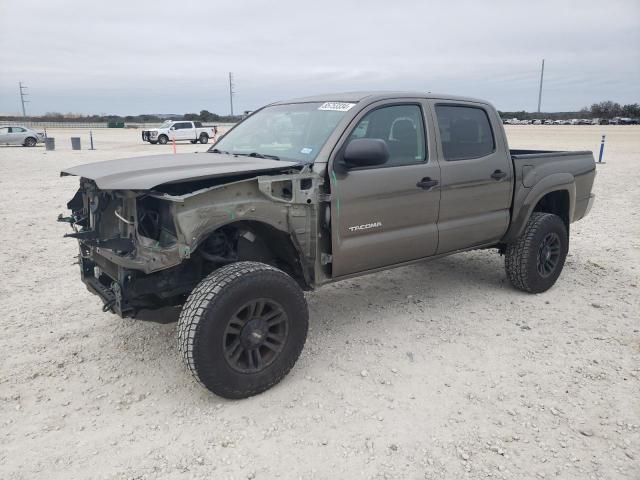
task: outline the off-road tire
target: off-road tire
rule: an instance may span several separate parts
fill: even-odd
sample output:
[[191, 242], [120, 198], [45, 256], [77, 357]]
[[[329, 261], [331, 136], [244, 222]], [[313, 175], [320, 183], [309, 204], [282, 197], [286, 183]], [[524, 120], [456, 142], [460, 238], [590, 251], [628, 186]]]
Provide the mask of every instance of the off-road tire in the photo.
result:
[[158, 143], [162, 145], [164, 145], [168, 143], [168, 137], [165, 135], [160, 135], [158, 138]]
[[32, 147], [36, 146], [37, 142], [37, 139], [33, 137], [27, 137], [25, 140], [23, 145], [26, 147]]
[[[514, 243], [508, 245], [505, 254], [505, 268], [507, 276], [514, 287], [520, 290], [531, 293], [540, 293], [546, 291], [554, 285], [562, 271], [568, 250], [569, 239], [567, 229], [561, 218], [554, 214], [539, 212], [534, 212], [530, 218], [521, 237]], [[538, 271], [538, 261], [542, 244], [549, 235], [556, 236], [559, 241], [559, 250], [557, 260], [553, 269], [545, 277]]]
[[[305, 343], [308, 327], [308, 309], [302, 290], [294, 279], [280, 270], [267, 264], [245, 261], [227, 265], [213, 272], [196, 286], [183, 306], [178, 323], [178, 347], [185, 363], [198, 382], [217, 395], [232, 399], [244, 398], [263, 392], [279, 382], [291, 369], [297, 360]], [[233, 368], [225, 353], [225, 335], [238, 307], [253, 299], [267, 299], [277, 302], [285, 313], [288, 323], [286, 339], [281, 350], [266, 367], [257, 372], [243, 373]]]
[[209, 141], [209, 136], [206, 134], [201, 134], [199, 138], [199, 142], [202, 144], [207, 144]]

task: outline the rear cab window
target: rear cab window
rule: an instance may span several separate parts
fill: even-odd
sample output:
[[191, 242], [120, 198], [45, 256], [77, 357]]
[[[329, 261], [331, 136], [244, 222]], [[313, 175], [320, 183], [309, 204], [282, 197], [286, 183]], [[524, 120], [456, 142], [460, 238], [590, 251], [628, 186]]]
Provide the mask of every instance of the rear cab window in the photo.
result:
[[480, 158], [488, 155], [495, 151], [495, 141], [488, 114], [483, 108], [479, 107], [456, 105], [436, 105], [435, 108], [444, 159], [448, 161], [453, 161]]

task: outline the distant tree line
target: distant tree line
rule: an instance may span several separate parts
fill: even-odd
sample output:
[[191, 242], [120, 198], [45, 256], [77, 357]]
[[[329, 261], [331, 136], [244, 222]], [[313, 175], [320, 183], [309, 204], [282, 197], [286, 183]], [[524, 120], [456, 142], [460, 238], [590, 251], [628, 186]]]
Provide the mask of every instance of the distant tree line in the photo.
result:
[[535, 112], [517, 111], [512, 112], [500, 111], [498, 112], [503, 119], [516, 118], [523, 120], [547, 119], [558, 120], [565, 120], [577, 118], [599, 118], [608, 120], [615, 117], [621, 117], [640, 118], [640, 104], [637, 103], [621, 105], [618, 103], [610, 101], [602, 101], [583, 108], [579, 111], [569, 112], [543, 112], [539, 113]]
[[161, 115], [147, 114], [120, 116], [121, 115], [86, 115], [71, 113], [48, 112], [43, 115], [23, 117], [21, 116], [0, 116], [0, 120], [9, 121], [62, 122], [93, 123], [121, 122], [136, 123], [160, 123], [166, 120], [181, 120], [200, 121], [209, 123], [213, 122], [232, 123], [239, 121], [243, 116], [222, 116], [202, 109], [199, 114], [193, 113], [187, 113], [183, 115]]

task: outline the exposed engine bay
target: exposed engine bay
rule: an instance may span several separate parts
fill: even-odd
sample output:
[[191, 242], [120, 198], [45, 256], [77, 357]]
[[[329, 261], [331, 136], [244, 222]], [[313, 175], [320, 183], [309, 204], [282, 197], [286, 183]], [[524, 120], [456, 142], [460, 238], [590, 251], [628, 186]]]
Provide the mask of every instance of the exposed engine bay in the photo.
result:
[[314, 283], [314, 268], [318, 198], [322, 179], [311, 172], [295, 171], [287, 174], [266, 176], [244, 175], [162, 185], [151, 190], [102, 190], [91, 179], [81, 178], [79, 190], [67, 205], [72, 214], [67, 217], [60, 215], [58, 220], [69, 223], [74, 231], [64, 236], [78, 239], [81, 276], [88, 289], [102, 298], [105, 311], [112, 311], [122, 316], [134, 316], [139, 310], [182, 304], [193, 288], [205, 277], [220, 266], [240, 260], [254, 260], [272, 264], [291, 274], [305, 289]]

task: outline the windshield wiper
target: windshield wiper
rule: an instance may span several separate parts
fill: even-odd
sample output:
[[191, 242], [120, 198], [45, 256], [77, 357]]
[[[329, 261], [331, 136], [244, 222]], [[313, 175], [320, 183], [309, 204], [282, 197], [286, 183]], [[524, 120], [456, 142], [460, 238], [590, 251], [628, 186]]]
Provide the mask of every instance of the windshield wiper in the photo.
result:
[[212, 153], [225, 154], [229, 154], [229, 152], [227, 151], [223, 151], [216, 148], [212, 149], [206, 151]]
[[233, 155], [246, 156], [250, 156], [248, 157], [267, 159], [280, 160], [280, 157], [279, 157], [275, 155], [263, 154], [256, 152], [252, 152], [250, 153], [236, 153]]

